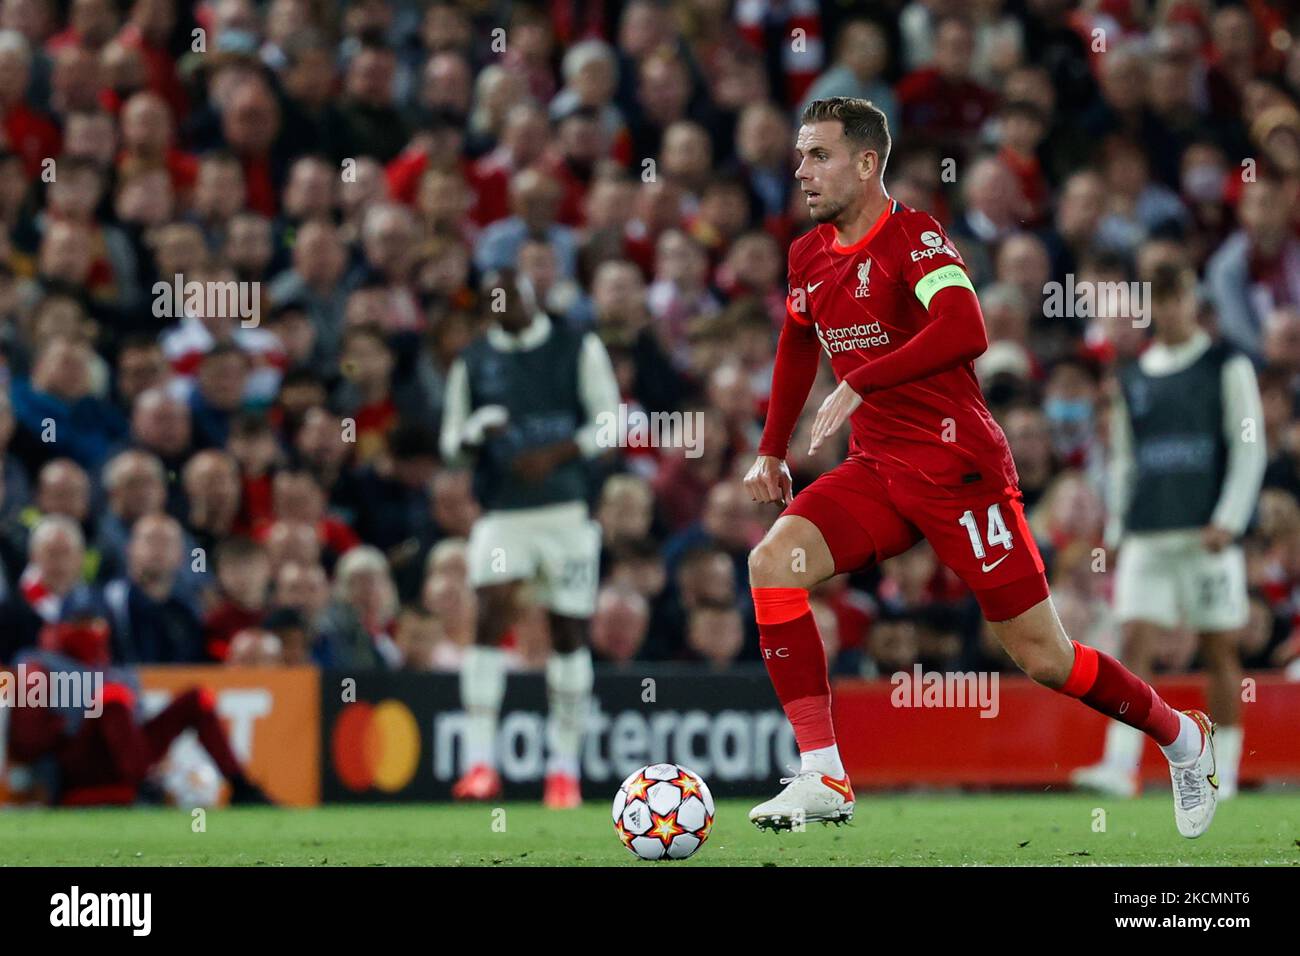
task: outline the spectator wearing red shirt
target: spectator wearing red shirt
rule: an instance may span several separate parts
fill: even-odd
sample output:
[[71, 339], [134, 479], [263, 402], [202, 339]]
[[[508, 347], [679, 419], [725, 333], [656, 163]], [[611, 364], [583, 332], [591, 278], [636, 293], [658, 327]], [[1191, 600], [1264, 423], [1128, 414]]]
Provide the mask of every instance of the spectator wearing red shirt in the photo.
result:
[[93, 293], [127, 308], [138, 307], [140, 299], [140, 291], [136, 282], [136, 257], [128, 238], [120, 227], [102, 224], [95, 216], [103, 195], [105, 174], [92, 160], [65, 158], [59, 162], [59, 176], [47, 189], [47, 208], [41, 224], [43, 229], [53, 222], [67, 222], [85, 228], [93, 260], [85, 283]]
[[999, 130], [1001, 145], [997, 156], [1016, 177], [1025, 201], [1026, 224], [1035, 226], [1041, 224], [1048, 210], [1049, 186], [1038, 152], [1047, 130], [1046, 118], [1036, 105], [1025, 101], [1006, 104], [999, 114]]
[[216, 602], [205, 613], [203, 621], [204, 640], [207, 656], [216, 661], [226, 661], [232, 639], [242, 630], [259, 625], [266, 613], [272, 569], [269, 557], [262, 546], [245, 537], [229, 537], [220, 542], [215, 554], [217, 585]]
[[237, 418], [232, 425], [226, 447], [227, 451], [234, 457], [240, 468], [242, 492], [239, 524], [240, 530], [245, 532], [259, 526], [273, 517], [272, 490], [272, 471], [283, 457], [274, 431], [265, 416], [257, 413], [247, 413]]
[[273, 153], [281, 126], [281, 113], [274, 96], [263, 80], [251, 77], [244, 80], [233, 90], [221, 115], [221, 131], [226, 147], [239, 158], [243, 167], [249, 208], [272, 218], [277, 213], [280, 170]]
[[936, 27], [934, 66], [916, 70], [902, 79], [896, 90], [911, 146], [920, 140], [951, 150], [945, 155], [958, 156], [964, 154], [965, 146], [993, 112], [997, 102], [997, 95], [971, 79], [973, 39], [970, 27], [958, 17], [946, 17]]
[[68, 26], [47, 41], [46, 47], [49, 52], [53, 53], [70, 46], [80, 46], [97, 53], [112, 39], [118, 28], [118, 15], [113, 0], [74, 0], [70, 5]]
[[41, 173], [43, 161], [58, 156], [61, 146], [61, 137], [58, 129], [49, 118], [27, 104], [26, 97], [31, 71], [31, 52], [27, 40], [17, 31], [0, 31], [0, 122], [9, 151], [22, 157], [27, 175], [32, 179]]
[[260, 524], [254, 534], [255, 540], [265, 541], [274, 525], [278, 523], [301, 524], [313, 528], [322, 553], [322, 558], [327, 567], [332, 567], [339, 557], [360, 543], [360, 539], [347, 523], [327, 513], [325, 494], [310, 469], [302, 465], [288, 465], [276, 471], [272, 480], [272, 519]]
[[468, 217], [479, 227], [509, 215], [509, 177], [502, 169], [484, 165], [463, 156], [465, 134], [460, 116], [442, 110], [431, 115], [422, 129], [413, 137], [408, 145], [384, 170], [389, 194], [397, 201], [408, 204], [416, 201], [423, 175], [429, 170], [458, 171], [468, 187]]
[[82, 47], [71, 45], [60, 49], [52, 57], [50, 109], [59, 124], [65, 127], [69, 113], [81, 111], [92, 111], [106, 105], [101, 79], [103, 74], [96, 53]]
[[598, 163], [609, 156], [609, 144], [597, 112], [591, 109], [580, 108], [557, 120], [555, 126], [557, 149], [554, 155], [547, 157], [545, 166], [561, 185], [563, 191], [557, 220], [564, 225], [579, 227], [583, 225], [586, 195], [592, 183]]
[[187, 197], [197, 183], [199, 164], [196, 157], [175, 147], [173, 123], [166, 101], [160, 96], [151, 92], [140, 92], [128, 99], [120, 113], [122, 148], [116, 161], [119, 171], [160, 165], [167, 169], [174, 193], [179, 197]]
[[340, 365], [344, 377], [340, 403], [355, 424], [356, 462], [368, 462], [377, 458], [384, 450], [387, 434], [397, 425], [398, 411], [391, 384], [395, 358], [381, 331], [373, 326], [363, 325], [347, 329], [342, 339]]
[[174, 118], [184, 117], [189, 111], [188, 97], [178, 75], [175, 61], [168, 49], [168, 42], [176, 26], [177, 10], [174, 3], [157, 0], [133, 3], [125, 23], [116, 39], [123, 47], [138, 50], [144, 64], [149, 88], [165, 101]]

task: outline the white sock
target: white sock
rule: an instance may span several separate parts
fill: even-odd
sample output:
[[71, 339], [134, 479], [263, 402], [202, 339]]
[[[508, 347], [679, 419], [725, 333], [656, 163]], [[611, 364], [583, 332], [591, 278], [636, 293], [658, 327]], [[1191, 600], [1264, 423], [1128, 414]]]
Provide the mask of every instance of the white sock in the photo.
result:
[[549, 773], [560, 773], [576, 777], [580, 775], [580, 749], [589, 711], [594, 678], [592, 661], [589, 648], [583, 647], [565, 654], [553, 653], [547, 661], [546, 673], [549, 707], [547, 730], [549, 749], [547, 768]]
[[1118, 721], [1113, 720], [1108, 723], [1103, 761], [1107, 766], [1120, 769], [1127, 773], [1134, 773], [1138, 770], [1146, 738], [1144, 733]]
[[801, 753], [801, 772], [811, 771], [820, 773], [837, 780], [842, 779], [845, 775], [845, 771], [841, 761], [837, 746], [833, 744], [825, 747], [807, 751]]
[[1160, 748], [1171, 763], [1178, 765], [1188, 765], [1200, 756], [1202, 745], [1202, 732], [1199, 724], [1183, 712], [1178, 712], [1180, 723], [1180, 730], [1176, 739], [1169, 745]]
[[1215, 734], [1216, 765], [1220, 781], [1220, 791], [1227, 790], [1231, 793], [1236, 791], [1243, 746], [1244, 733], [1241, 725], [1218, 725]]
[[460, 672], [460, 690], [462, 706], [467, 713], [466, 766], [485, 764], [495, 767], [495, 746], [500, 709], [504, 694], [506, 675], [506, 660], [504, 651], [499, 648], [472, 644], [465, 652]]

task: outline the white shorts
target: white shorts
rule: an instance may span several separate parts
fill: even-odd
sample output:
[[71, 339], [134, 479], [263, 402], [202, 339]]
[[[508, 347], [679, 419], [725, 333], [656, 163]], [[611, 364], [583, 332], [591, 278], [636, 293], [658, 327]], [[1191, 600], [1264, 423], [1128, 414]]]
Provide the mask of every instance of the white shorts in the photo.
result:
[[584, 502], [573, 502], [526, 509], [487, 512], [471, 527], [467, 552], [470, 582], [475, 588], [521, 580], [533, 582], [538, 602], [556, 614], [578, 618], [590, 618], [595, 611], [602, 533], [599, 523], [590, 518]]
[[1198, 531], [1125, 536], [1120, 549], [1115, 596], [1116, 613], [1120, 621], [1147, 621], [1169, 628], [1184, 626], [1196, 632], [1215, 632], [1235, 630], [1245, 626], [1248, 618], [1248, 599], [1244, 553], [1238, 545], [1231, 545], [1216, 553], [1209, 552], [1201, 545]]

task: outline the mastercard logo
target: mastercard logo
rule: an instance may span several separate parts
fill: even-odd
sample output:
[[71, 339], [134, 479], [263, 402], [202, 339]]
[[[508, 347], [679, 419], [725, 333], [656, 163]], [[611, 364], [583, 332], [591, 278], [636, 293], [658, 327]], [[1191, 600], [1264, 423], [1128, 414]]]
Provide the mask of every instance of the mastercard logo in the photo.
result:
[[364, 791], [372, 788], [391, 793], [402, 790], [414, 777], [419, 761], [421, 739], [416, 720], [406, 705], [399, 701], [388, 699], [374, 705], [364, 702], [351, 703], [341, 711], [334, 724], [331, 737], [331, 754], [336, 774], [345, 787], [353, 791]]

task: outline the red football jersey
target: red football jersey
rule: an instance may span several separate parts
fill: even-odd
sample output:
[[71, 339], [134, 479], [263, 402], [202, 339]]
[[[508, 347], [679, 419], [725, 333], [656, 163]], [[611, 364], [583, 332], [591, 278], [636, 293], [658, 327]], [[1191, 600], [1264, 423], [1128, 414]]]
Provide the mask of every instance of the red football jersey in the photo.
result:
[[[795, 240], [789, 250], [790, 319], [812, 324], [839, 381], [902, 347], [931, 321], [928, 303], [938, 290], [955, 283], [970, 288], [963, 261], [935, 218], [893, 200], [863, 239], [848, 248], [838, 244], [833, 226], [825, 223]], [[851, 418], [851, 453], [861, 454], [901, 480], [916, 479], [927, 486], [971, 490], [983, 486], [1018, 486], [1018, 478], [1006, 437], [985, 404], [971, 361], [921, 379], [869, 392]]]

